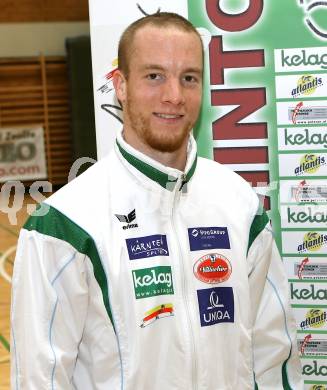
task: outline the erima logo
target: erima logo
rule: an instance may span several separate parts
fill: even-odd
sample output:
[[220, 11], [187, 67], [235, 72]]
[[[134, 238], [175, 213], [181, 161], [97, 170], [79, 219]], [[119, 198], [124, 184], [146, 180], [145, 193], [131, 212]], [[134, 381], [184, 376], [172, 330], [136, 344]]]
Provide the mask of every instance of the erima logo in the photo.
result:
[[127, 225], [122, 227], [124, 230], [127, 229], [139, 227], [137, 223], [132, 224], [130, 223], [136, 219], [136, 212], [134, 208], [128, 215], [124, 215], [116, 214], [115, 215], [120, 222], [123, 223], [127, 223]]

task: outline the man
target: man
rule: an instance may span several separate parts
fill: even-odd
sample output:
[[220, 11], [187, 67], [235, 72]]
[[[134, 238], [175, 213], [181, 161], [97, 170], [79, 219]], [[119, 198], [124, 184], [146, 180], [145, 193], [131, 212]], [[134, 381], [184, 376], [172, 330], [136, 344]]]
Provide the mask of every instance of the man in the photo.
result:
[[175, 14], [163, 13], [146, 17], [132, 24], [122, 36], [119, 48], [119, 67], [114, 80], [117, 96], [123, 107], [124, 127], [113, 152], [44, 202], [50, 209], [44, 217], [32, 216], [25, 225], [20, 237], [13, 280], [12, 321], [12, 387], [22, 389], [86, 389], [163, 390], [302, 389], [294, 324], [290, 314], [287, 284], [265, 213], [257, 213], [260, 203], [251, 188], [238, 176], [219, 164], [197, 157], [195, 140], [189, 134], [199, 114], [202, 90], [203, 52], [200, 36], [188, 21]]

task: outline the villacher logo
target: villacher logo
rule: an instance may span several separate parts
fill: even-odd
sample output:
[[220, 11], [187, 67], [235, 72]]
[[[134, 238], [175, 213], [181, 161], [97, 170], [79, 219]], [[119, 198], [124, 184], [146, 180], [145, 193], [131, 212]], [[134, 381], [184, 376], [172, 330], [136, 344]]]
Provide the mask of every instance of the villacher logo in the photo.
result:
[[302, 156], [300, 161], [300, 165], [296, 167], [294, 171], [295, 175], [300, 176], [298, 175], [312, 174], [316, 173], [320, 168], [322, 166], [326, 165], [326, 160], [324, 156], [320, 156], [315, 154], [304, 154], [306, 155]]
[[211, 284], [224, 282], [224, 281], [228, 280], [232, 272], [232, 268], [229, 260], [225, 257], [219, 254], [207, 254], [209, 255], [202, 256], [194, 265], [193, 271], [196, 278], [205, 283]]
[[126, 223], [128, 224], [121, 227], [124, 229], [124, 230], [138, 227], [138, 224], [136, 223], [130, 223], [133, 222], [136, 218], [136, 212], [134, 208], [128, 215], [124, 215], [116, 214], [115, 215], [120, 222], [122, 223]]

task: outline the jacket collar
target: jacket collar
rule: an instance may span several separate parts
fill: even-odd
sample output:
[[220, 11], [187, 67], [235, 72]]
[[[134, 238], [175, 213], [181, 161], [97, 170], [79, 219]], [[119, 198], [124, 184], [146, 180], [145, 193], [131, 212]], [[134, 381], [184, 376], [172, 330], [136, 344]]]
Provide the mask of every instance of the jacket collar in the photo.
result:
[[125, 142], [122, 136], [122, 131], [117, 135], [116, 142], [117, 147], [116, 149], [119, 154], [131, 165], [144, 175], [154, 182], [155, 182], [165, 189], [172, 191], [174, 190], [178, 182], [181, 182], [181, 188], [190, 181], [195, 171], [197, 163], [197, 152], [196, 143], [192, 135], [190, 136], [187, 153], [187, 161], [185, 171], [183, 172], [176, 169], [165, 166], [153, 159], [140, 152]]

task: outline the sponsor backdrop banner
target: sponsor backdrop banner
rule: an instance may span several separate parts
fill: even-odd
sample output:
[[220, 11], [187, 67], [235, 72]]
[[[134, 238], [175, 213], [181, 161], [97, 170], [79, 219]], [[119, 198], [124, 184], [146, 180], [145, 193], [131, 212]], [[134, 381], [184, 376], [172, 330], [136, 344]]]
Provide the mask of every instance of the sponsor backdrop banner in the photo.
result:
[[46, 163], [44, 145], [44, 134], [42, 126], [35, 125], [37, 126], [16, 127], [0, 128], [0, 182], [4, 182], [12, 180], [26, 180], [43, 179], [47, 178]]
[[188, 18], [199, 30], [205, 46], [205, 67], [203, 105], [200, 118], [194, 130], [200, 155], [224, 163], [249, 181], [263, 200], [271, 218], [277, 241], [289, 277], [290, 293], [298, 328], [298, 344], [306, 390], [327, 390], [327, 299], [327, 181], [327, 11], [326, 2], [311, 0], [146, 0], [130, 0], [114, 3], [103, 0], [90, 0], [90, 12], [98, 152], [100, 158], [108, 152], [118, 129], [122, 126], [121, 109], [113, 93], [112, 76], [117, 66], [117, 42], [122, 31], [129, 23], [145, 14], [149, 14], [159, 10], [177, 12]]

